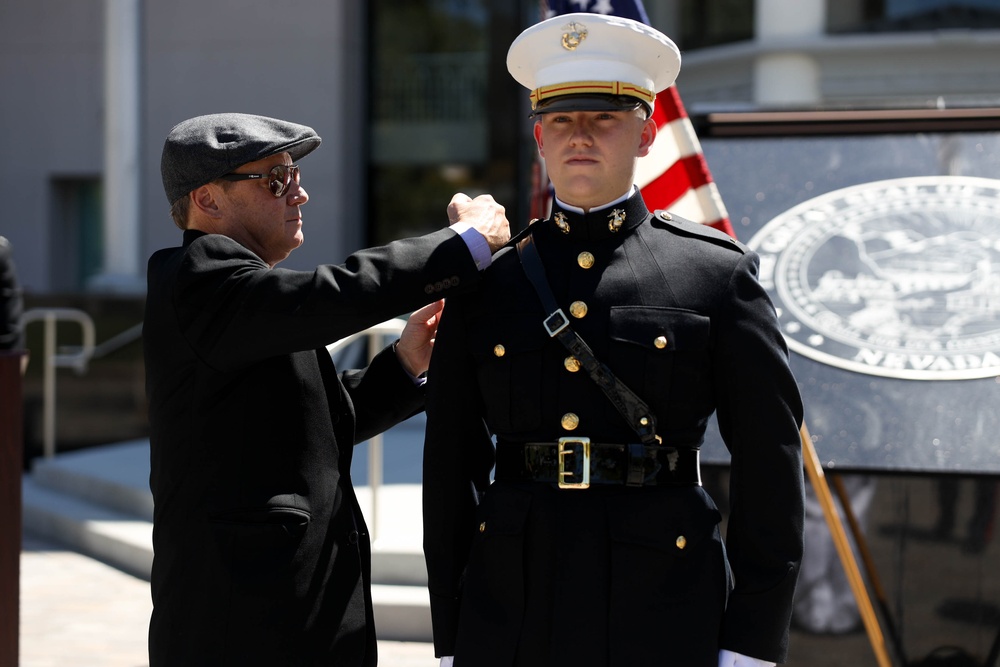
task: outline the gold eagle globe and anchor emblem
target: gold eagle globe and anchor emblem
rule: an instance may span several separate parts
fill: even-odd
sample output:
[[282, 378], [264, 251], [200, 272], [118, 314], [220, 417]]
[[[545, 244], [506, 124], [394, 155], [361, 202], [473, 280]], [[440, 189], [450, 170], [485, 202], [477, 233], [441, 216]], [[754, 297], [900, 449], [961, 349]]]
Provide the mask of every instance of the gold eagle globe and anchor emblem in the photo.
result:
[[588, 31], [584, 25], [576, 22], [572, 22], [562, 28], [565, 32], [561, 35], [561, 41], [563, 48], [572, 51], [578, 47], [588, 35]]
[[553, 218], [555, 224], [559, 230], [566, 234], [570, 233], [570, 226], [567, 217], [564, 213], [560, 211], [555, 214]]
[[614, 233], [619, 231], [626, 218], [626, 212], [622, 209], [614, 209], [609, 216], [609, 230]]

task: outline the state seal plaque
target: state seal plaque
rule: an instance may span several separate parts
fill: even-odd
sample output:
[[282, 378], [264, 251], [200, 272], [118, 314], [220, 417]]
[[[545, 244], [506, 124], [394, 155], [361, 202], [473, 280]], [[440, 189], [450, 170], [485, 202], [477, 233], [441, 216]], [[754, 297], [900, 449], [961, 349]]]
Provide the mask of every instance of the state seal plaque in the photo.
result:
[[819, 362], [858, 373], [909, 380], [953, 380], [1000, 376], [1000, 180], [955, 176], [905, 178], [872, 182], [833, 191], [795, 206], [767, 223], [747, 244], [761, 256], [761, 282], [774, 300], [783, 334], [791, 350]]

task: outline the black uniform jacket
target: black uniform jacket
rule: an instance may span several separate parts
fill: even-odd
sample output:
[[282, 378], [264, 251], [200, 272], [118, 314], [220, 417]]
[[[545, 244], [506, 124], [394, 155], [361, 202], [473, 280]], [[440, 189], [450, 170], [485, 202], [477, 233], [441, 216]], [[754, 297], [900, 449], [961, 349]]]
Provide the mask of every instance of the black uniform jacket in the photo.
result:
[[356, 667], [377, 664], [370, 592], [370, 544], [349, 474], [353, 446], [421, 410], [424, 396], [387, 347], [365, 370], [338, 373], [324, 345], [476, 283], [480, 277], [465, 243], [450, 229], [352, 254], [343, 265], [325, 265], [307, 273], [271, 267], [231, 238], [185, 231], [183, 247], [160, 250], [149, 259], [147, 300], [143, 335], [151, 432], [151, 487], [154, 499], [153, 610], [149, 635], [151, 667], [240, 665]]
[[[651, 216], [637, 193], [621, 205], [585, 215], [562, 211], [570, 228], [564, 234], [550, 218], [529, 227], [555, 297], [576, 330], [601, 360], [654, 410], [664, 447], [699, 448], [713, 411], [731, 455], [731, 507], [725, 547], [721, 541], [717, 506], [701, 486], [592, 486], [587, 489], [558, 489], [554, 484], [503, 480], [499, 466], [491, 486], [494, 451], [512, 443], [551, 442], [570, 435], [601, 443], [636, 443], [639, 439], [586, 372], [577, 370], [565, 348], [543, 330], [543, 309], [512, 247], [499, 252], [476, 293], [448, 299], [428, 375], [427, 428], [423, 470], [425, 547], [437, 654], [455, 656], [456, 667], [528, 666], [623, 667], [716, 667], [719, 647], [778, 662], [785, 656], [792, 597], [802, 550], [803, 481], [799, 429], [803, 410], [772, 304], [757, 280], [758, 256], [720, 232], [662, 214]], [[608, 228], [614, 208], [625, 212], [625, 222], [617, 232]]]

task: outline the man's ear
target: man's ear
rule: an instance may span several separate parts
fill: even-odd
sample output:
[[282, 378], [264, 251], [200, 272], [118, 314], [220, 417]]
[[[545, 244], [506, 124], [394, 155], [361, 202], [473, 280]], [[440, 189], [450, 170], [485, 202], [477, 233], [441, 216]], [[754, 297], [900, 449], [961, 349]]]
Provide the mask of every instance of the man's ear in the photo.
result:
[[638, 157], [645, 157], [649, 152], [657, 135], [657, 124], [651, 117], [645, 120], [640, 138]]
[[191, 205], [202, 214], [211, 218], [220, 218], [222, 214], [220, 203], [217, 197], [218, 191], [218, 187], [213, 184], [206, 184], [192, 191], [189, 195], [191, 198]]
[[543, 158], [545, 157], [544, 152], [543, 146], [542, 135], [541, 120], [537, 120], [534, 124], [533, 129], [533, 134], [538, 150], [539, 155]]

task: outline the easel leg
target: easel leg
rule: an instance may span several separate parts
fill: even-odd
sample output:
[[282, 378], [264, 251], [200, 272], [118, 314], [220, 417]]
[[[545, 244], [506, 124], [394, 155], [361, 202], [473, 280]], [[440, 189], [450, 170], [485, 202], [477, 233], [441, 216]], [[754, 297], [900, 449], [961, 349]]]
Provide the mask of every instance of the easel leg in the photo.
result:
[[820, 502], [835, 546], [855, 597], [867, 634], [879, 667], [892, 667], [878, 620], [844, 529], [837, 511], [819, 459], [805, 424], [803, 423], [800, 432], [806, 472]]
[[863, 562], [885, 624], [887, 632], [898, 657], [902, 660], [903, 664], [907, 663], [905, 652], [900, 636], [894, 624], [888, 607], [887, 598], [884, 592], [865, 537], [854, 513], [849, 496], [839, 475], [833, 473], [830, 477], [857, 547]]

